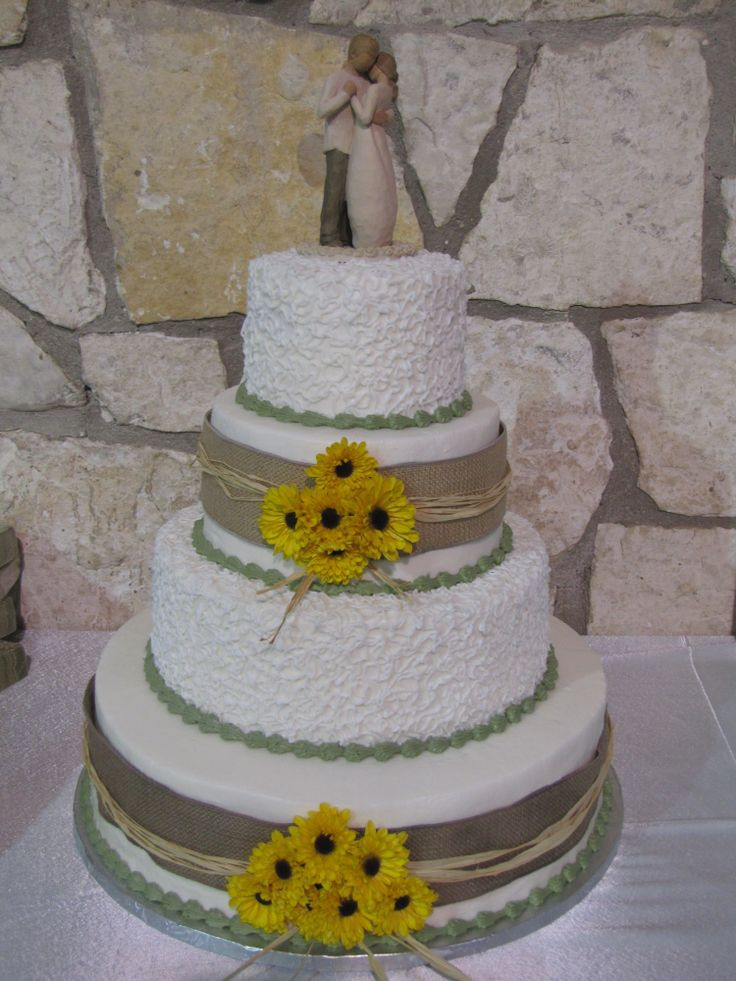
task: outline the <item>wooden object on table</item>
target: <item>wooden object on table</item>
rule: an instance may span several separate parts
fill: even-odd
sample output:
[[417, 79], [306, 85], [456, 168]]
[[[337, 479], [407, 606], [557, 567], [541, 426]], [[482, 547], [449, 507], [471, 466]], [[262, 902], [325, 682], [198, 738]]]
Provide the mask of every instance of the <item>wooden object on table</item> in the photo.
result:
[[0, 691], [26, 676], [28, 669], [28, 661], [21, 643], [8, 639], [19, 630], [19, 613], [21, 558], [17, 539], [14, 529], [6, 525], [0, 525]]

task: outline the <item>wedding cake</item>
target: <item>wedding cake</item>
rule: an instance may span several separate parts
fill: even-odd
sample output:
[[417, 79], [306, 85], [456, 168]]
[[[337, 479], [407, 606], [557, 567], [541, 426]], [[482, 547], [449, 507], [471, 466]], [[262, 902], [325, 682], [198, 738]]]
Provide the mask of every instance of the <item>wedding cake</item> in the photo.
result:
[[[243, 941], [272, 933], [236, 914], [226, 885], [260, 845], [324, 804], [348, 814], [349, 828], [400, 831], [412, 869], [438, 896], [417, 937], [427, 941], [515, 915], [564, 887], [579, 871], [606, 819], [605, 777], [610, 755], [605, 683], [599, 664], [578, 636], [548, 615], [548, 563], [542, 540], [526, 520], [506, 511], [506, 432], [495, 403], [465, 391], [466, 277], [461, 264], [445, 255], [397, 249], [364, 254], [328, 249], [307, 249], [262, 256], [251, 263], [244, 342], [245, 382], [219, 396], [205, 422], [198, 457], [203, 471], [201, 506], [182, 511], [162, 527], [154, 546], [152, 610], [127, 623], [109, 643], [86, 698], [87, 832], [115, 875], [171, 916]], [[291, 949], [309, 946], [297, 933]]]

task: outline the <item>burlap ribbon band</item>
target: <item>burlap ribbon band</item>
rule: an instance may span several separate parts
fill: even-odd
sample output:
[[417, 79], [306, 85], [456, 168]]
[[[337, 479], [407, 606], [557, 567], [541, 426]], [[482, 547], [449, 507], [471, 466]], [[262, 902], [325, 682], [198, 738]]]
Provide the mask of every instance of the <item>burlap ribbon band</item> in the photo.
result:
[[[491, 445], [478, 452], [454, 459], [378, 468], [381, 473], [399, 478], [403, 482], [406, 496], [418, 506], [416, 517], [420, 539], [413, 549], [414, 553], [450, 547], [479, 539], [493, 532], [501, 523], [506, 507], [506, 489], [509, 473], [506, 455], [507, 445], [506, 431], [502, 423], [500, 434]], [[225, 437], [214, 428], [208, 414], [203, 425], [198, 456], [202, 469], [201, 501], [205, 512], [222, 527], [243, 539], [259, 545], [265, 544], [258, 528], [262, 494], [258, 489], [292, 483], [301, 488], [307, 484], [306, 464], [294, 462], [235, 442]], [[458, 517], [436, 519], [422, 513], [421, 502], [431, 502], [436, 500], [483, 501], [475, 510], [483, 509], [481, 514], [464, 516], [468, 509], [457, 508]], [[253, 490], [243, 490], [243, 482], [251, 485]]]
[[[151, 835], [182, 849], [183, 858], [168, 860], [153, 846], [146, 848], [157, 863], [175, 873], [224, 890], [226, 874], [212, 874], [211, 867], [232, 868], [229, 874], [245, 868], [250, 851], [259, 843], [270, 839], [272, 831], [288, 828], [184, 797], [145, 775], [121, 756], [97, 726], [94, 705], [94, 678], [84, 694], [86, 766], [100, 797], [100, 810], [105, 818], [124, 825], [129, 837], [144, 848]], [[420, 825], [390, 830], [407, 830], [412, 865], [463, 856], [474, 856], [497, 848], [521, 858], [513, 870], [457, 882], [432, 882], [443, 904], [473, 898], [559, 859], [582, 838], [590, 822], [609, 763], [612, 749], [610, 723], [608, 718], [592, 759], [565, 777], [514, 804], [473, 817], [440, 825]], [[584, 810], [572, 831], [550, 838], [550, 847], [544, 847], [544, 833], [582, 803]], [[125, 819], [117, 821], [102, 799], [106, 798]], [[210, 861], [187, 862], [186, 852]], [[542, 847], [529, 848], [529, 843], [541, 838]], [[524, 850], [535, 857], [525, 862]], [[145, 829], [146, 834], [139, 834], [130, 828]], [[491, 870], [494, 863], [478, 863]]]

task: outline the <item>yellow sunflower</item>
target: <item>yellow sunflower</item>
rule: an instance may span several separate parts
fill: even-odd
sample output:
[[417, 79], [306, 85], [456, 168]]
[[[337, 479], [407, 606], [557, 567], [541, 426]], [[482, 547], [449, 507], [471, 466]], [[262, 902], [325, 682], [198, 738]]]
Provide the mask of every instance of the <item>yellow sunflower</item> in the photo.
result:
[[300, 493], [296, 485], [285, 485], [269, 488], [264, 495], [259, 522], [259, 529], [265, 541], [273, 547], [275, 552], [281, 552], [286, 558], [295, 558], [301, 546], [297, 514], [300, 501]]
[[327, 945], [339, 945], [349, 950], [362, 942], [365, 932], [371, 930], [371, 921], [362, 906], [349, 889], [343, 889], [336, 887], [326, 888], [314, 893], [310, 900], [310, 907], [308, 911], [299, 910], [295, 912], [294, 921], [305, 940], [316, 940]]
[[370, 902], [383, 892], [389, 884], [405, 876], [405, 867], [410, 855], [404, 844], [408, 835], [404, 832], [392, 833], [384, 829], [378, 829], [369, 821], [361, 838], [356, 841], [345, 864], [345, 881], [353, 886], [354, 894], [360, 899]]
[[438, 898], [437, 894], [420, 878], [413, 876], [408, 876], [390, 882], [385, 892], [372, 909], [373, 931], [379, 935], [395, 934], [406, 936], [410, 933], [421, 929], [432, 910], [433, 904]]
[[306, 884], [302, 867], [295, 858], [293, 842], [279, 831], [273, 831], [270, 841], [263, 842], [255, 847], [250, 854], [247, 870], [258, 882], [268, 886], [270, 896], [279, 902], [289, 905], [300, 902], [304, 895]]
[[355, 510], [359, 527], [359, 547], [372, 559], [386, 558], [392, 561], [398, 560], [398, 551], [411, 552], [419, 537], [415, 527], [415, 507], [406, 498], [402, 481], [394, 477], [377, 475], [365, 487], [358, 497]]
[[347, 822], [350, 814], [348, 810], [341, 811], [323, 802], [317, 811], [310, 811], [306, 817], [298, 816], [294, 818], [295, 824], [289, 828], [296, 858], [305, 867], [305, 875], [312, 882], [327, 886], [338, 879], [348, 850], [356, 839], [356, 832], [347, 827]]
[[347, 548], [328, 551], [313, 550], [306, 550], [302, 555], [302, 559], [306, 566], [306, 571], [315, 575], [321, 582], [345, 585], [355, 579], [360, 578], [368, 563], [368, 558], [361, 552], [353, 548]]
[[338, 551], [348, 548], [354, 539], [356, 523], [352, 507], [347, 497], [334, 491], [320, 488], [308, 488], [301, 492], [298, 508], [296, 512], [302, 544], [308, 551]]
[[248, 873], [227, 878], [227, 890], [230, 896], [229, 904], [235, 909], [242, 921], [268, 933], [283, 933], [287, 926], [288, 907], [275, 897], [267, 885]]
[[307, 475], [313, 478], [317, 486], [327, 489], [353, 492], [372, 477], [377, 466], [377, 461], [367, 452], [365, 443], [349, 442], [344, 436], [341, 441], [330, 446], [322, 453], [317, 455], [316, 464], [307, 470]]
[[290, 913], [290, 921], [294, 923], [302, 937], [309, 940], [315, 939], [319, 937], [323, 922], [323, 915], [318, 901], [323, 888], [320, 884], [308, 886], [302, 902], [295, 906]]

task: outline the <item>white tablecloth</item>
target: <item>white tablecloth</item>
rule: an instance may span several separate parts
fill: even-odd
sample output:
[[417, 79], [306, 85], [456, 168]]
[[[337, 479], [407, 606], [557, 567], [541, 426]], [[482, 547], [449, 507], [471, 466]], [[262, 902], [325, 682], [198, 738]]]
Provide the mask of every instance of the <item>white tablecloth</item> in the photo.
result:
[[[734, 979], [736, 968], [736, 642], [729, 638], [595, 638], [589, 642], [602, 656], [610, 688], [610, 709], [616, 728], [615, 766], [623, 788], [625, 817], [621, 846], [602, 882], [569, 913], [531, 935], [458, 962], [475, 981], [523, 981], [617, 979], [622, 981]], [[79, 769], [80, 699], [107, 638], [106, 633], [31, 631], [24, 641], [32, 660], [29, 678], [0, 693], [0, 979], [54, 979], [60, 981], [208, 981], [224, 977], [237, 965], [231, 959], [192, 947], [151, 929], [116, 905], [88, 874], [72, 840], [72, 798]], [[403, 981], [437, 978], [424, 966], [390, 975]], [[258, 966], [245, 976], [256, 979], [289, 977], [279, 970]]]

